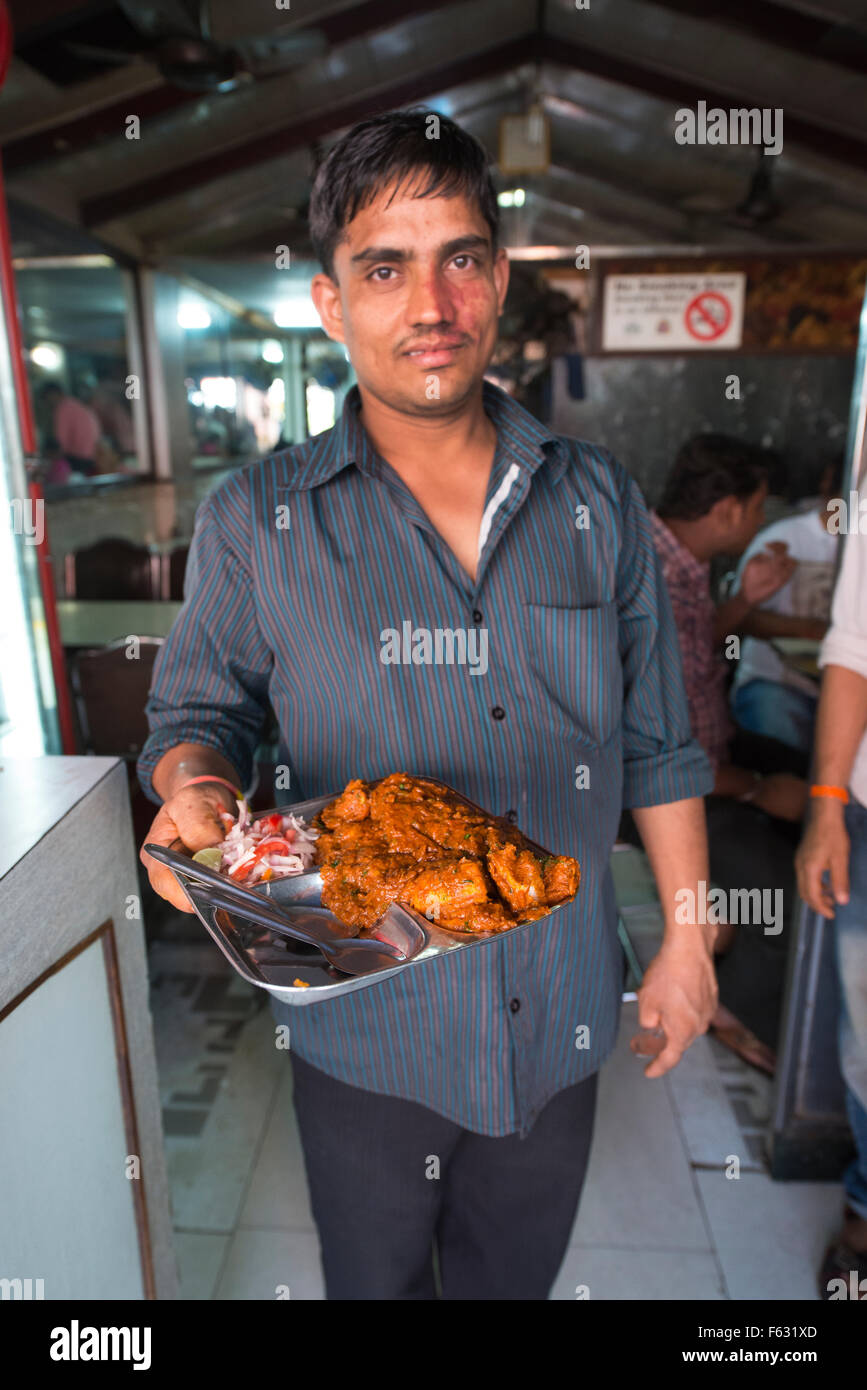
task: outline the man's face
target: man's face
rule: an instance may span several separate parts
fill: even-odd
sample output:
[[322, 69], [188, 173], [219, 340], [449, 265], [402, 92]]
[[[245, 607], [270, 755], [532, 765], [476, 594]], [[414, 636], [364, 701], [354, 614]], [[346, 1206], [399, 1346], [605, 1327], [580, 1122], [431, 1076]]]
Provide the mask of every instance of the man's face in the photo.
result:
[[492, 356], [508, 281], [508, 261], [504, 250], [492, 253], [490, 230], [479, 209], [463, 196], [412, 198], [413, 184], [408, 184], [389, 202], [393, 189], [385, 189], [348, 224], [334, 257], [336, 283], [322, 273], [314, 278], [311, 292], [329, 337], [345, 344], [361, 387], [395, 410], [415, 416], [448, 414], [474, 394]]

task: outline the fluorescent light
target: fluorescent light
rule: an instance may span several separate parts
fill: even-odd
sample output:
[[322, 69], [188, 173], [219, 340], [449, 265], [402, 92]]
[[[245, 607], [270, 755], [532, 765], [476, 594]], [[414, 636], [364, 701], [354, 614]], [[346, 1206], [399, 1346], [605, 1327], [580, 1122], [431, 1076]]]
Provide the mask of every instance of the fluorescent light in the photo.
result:
[[60, 367], [62, 360], [62, 350], [52, 343], [41, 343], [34, 346], [30, 352], [31, 360], [37, 365], [49, 371], [55, 371]]
[[282, 345], [278, 340], [272, 339], [268, 339], [263, 343], [262, 350], [262, 357], [265, 362], [272, 364], [279, 364], [283, 362], [284, 358], [284, 351]]
[[237, 403], [237, 383], [234, 377], [202, 377], [200, 385], [205, 409], [212, 410], [218, 408], [229, 410], [235, 410]]
[[524, 205], [525, 199], [525, 190], [521, 188], [510, 190], [505, 190], [498, 194], [497, 200], [500, 207], [520, 207]]
[[277, 326], [284, 328], [321, 328], [321, 321], [315, 306], [309, 298], [299, 298], [286, 301], [276, 307], [274, 314], [274, 320]]
[[207, 329], [212, 323], [211, 317], [204, 305], [192, 301], [180, 305], [177, 315], [178, 325], [185, 330], [200, 330]]

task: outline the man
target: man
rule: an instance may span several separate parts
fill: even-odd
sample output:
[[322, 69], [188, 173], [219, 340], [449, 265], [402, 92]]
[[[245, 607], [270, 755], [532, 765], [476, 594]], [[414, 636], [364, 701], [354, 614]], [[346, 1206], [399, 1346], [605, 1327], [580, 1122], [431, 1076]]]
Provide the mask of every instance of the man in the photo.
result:
[[806, 797], [806, 782], [788, 770], [797, 756], [782, 744], [738, 731], [728, 715], [724, 650], [761, 605], [792, 579], [796, 563], [780, 543], [752, 556], [742, 567], [738, 593], [716, 606], [710, 590], [711, 560], [742, 554], [761, 526], [768, 489], [767, 465], [762, 452], [742, 440], [709, 432], [689, 439], [680, 449], [652, 519], [653, 534], [678, 629], [692, 730], [714, 766], [714, 791], [707, 808], [713, 879], [726, 892], [744, 888], [783, 893], [784, 917], [774, 935], [764, 933], [762, 923], [752, 923], [736, 934], [733, 922], [721, 924], [717, 937], [720, 1001], [711, 1025], [716, 1038], [747, 1062], [772, 1075], [782, 1005], [788, 924], [794, 899], [795, 825], [800, 822]]
[[[622, 967], [609, 858], [623, 801], [633, 807], [666, 907], [666, 937], [640, 992], [640, 1024], [664, 1032], [665, 1046], [645, 1071], [662, 1076], [705, 1028], [715, 1006], [711, 928], [679, 923], [674, 894], [707, 878], [702, 795], [711, 785], [704, 757], [690, 737], [675, 635], [639, 490], [608, 454], [552, 433], [485, 379], [507, 290], [508, 260], [497, 242], [497, 203], [481, 146], [452, 122], [430, 112], [397, 112], [363, 122], [336, 144], [317, 173], [310, 205], [311, 234], [323, 268], [311, 288], [326, 333], [347, 348], [358, 379], [335, 429], [233, 475], [199, 510], [188, 600], [160, 656], [149, 709], [152, 731], [138, 767], [144, 787], [164, 801], [149, 838], [199, 849], [223, 837], [216, 812], [232, 798], [224, 782], [246, 784], [268, 694], [291, 760], [293, 801], [341, 789], [352, 776], [372, 779], [397, 771], [428, 773], [517, 824], [538, 843], [580, 858], [583, 884], [575, 902], [531, 928], [453, 953], [327, 1003], [274, 1013], [291, 1024], [294, 1096], [329, 1299], [426, 1299], [434, 1297], [433, 1242], [445, 1299], [544, 1299], [554, 1282], [576, 1212], [590, 1145], [597, 1072], [616, 1041]], [[409, 620], [415, 629], [475, 629], [487, 652], [486, 668], [384, 661], [387, 635]], [[181, 908], [187, 906], [170, 873], [149, 864], [153, 887]]]
[[679, 637], [692, 730], [715, 767], [714, 795], [745, 799], [775, 815], [798, 821], [803, 809], [804, 788], [793, 779], [775, 772], [763, 778], [753, 767], [733, 761], [731, 744], [737, 733], [728, 714], [725, 686], [726, 672], [723, 650], [729, 638], [738, 635], [757, 608], [790, 581], [797, 564], [780, 543], [753, 555], [741, 570], [739, 592], [719, 606], [714, 603], [710, 588], [710, 563], [716, 557], [741, 555], [762, 525], [768, 488], [767, 468], [760, 451], [743, 441], [709, 432], [689, 439], [679, 452], [652, 520], [654, 540], [671, 600]]
[[821, 641], [828, 627], [838, 537], [834, 514], [828, 505], [842, 487], [842, 456], [839, 465], [821, 469], [821, 496], [808, 508], [789, 513], [761, 531], [744, 552], [736, 579], [739, 583], [747, 565], [766, 548], [782, 544], [790, 556], [797, 556], [797, 564], [789, 580], [750, 612], [742, 624], [746, 636], [731, 691], [731, 709], [738, 726], [758, 735], [777, 739], [808, 757], [812, 750], [818, 691], [817, 682], [783, 659], [773, 645], [773, 639], [790, 637]]
[[[831, 627], [821, 649], [820, 664], [824, 669], [817, 721], [810, 811], [796, 863], [800, 895], [816, 913], [835, 921], [837, 959], [841, 998], [839, 1038], [840, 1056], [856, 1153], [844, 1176], [845, 1204], [842, 1229], [827, 1251], [819, 1277], [819, 1296], [827, 1300], [834, 1292], [833, 1280], [843, 1278], [846, 1290], [851, 1288], [850, 1272], [854, 1270], [863, 1291], [867, 1277], [867, 599], [867, 532], [853, 529], [845, 540], [842, 563], [834, 595]], [[866, 510], [862, 484], [861, 517]]]
[[48, 382], [42, 389], [42, 398], [50, 414], [52, 423], [51, 436], [72, 469], [88, 477], [99, 471], [96, 459], [101, 436], [101, 428], [95, 412], [88, 406], [65, 392], [58, 382]]

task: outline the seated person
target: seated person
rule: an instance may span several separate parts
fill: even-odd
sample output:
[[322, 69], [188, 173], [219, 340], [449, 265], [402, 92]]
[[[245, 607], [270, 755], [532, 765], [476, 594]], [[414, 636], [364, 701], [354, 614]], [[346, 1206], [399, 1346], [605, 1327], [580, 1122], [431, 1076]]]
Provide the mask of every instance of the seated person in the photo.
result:
[[785, 916], [776, 935], [764, 934], [761, 924], [736, 932], [731, 923], [718, 930], [716, 951], [725, 958], [717, 965], [721, 1003], [710, 1029], [745, 1060], [771, 1073], [782, 1006], [788, 919], [795, 899], [793, 855], [807, 794], [803, 761], [784, 745], [736, 730], [729, 716], [725, 690], [726, 674], [723, 649], [756, 609], [792, 579], [796, 561], [781, 550], [764, 550], [743, 564], [739, 593], [717, 607], [710, 593], [710, 562], [715, 556], [740, 556], [761, 527], [768, 488], [768, 464], [761, 450], [742, 441], [713, 433], [690, 438], [679, 452], [652, 520], [655, 543], [679, 634], [684, 677], [693, 735], [701, 742], [715, 769], [715, 786], [707, 804], [711, 872], [715, 883], [728, 892], [741, 889], [781, 890]]
[[731, 693], [731, 710], [739, 727], [780, 741], [810, 755], [819, 689], [818, 681], [800, 672], [784, 660], [770, 642], [774, 637], [796, 637], [821, 641], [828, 626], [838, 539], [828, 505], [842, 487], [843, 455], [836, 464], [823, 466], [819, 480], [819, 495], [806, 511], [800, 508], [762, 530], [744, 552], [735, 583], [739, 584], [746, 564], [766, 547], [797, 558], [797, 566], [788, 582], [749, 613], [743, 623], [744, 641]]
[[[769, 473], [761, 451], [745, 442], [718, 434], [697, 435], [681, 447], [656, 511], [651, 513], [654, 539], [679, 634], [685, 685], [693, 734], [700, 741], [716, 771], [714, 795], [748, 800], [773, 816], [800, 822], [807, 794], [803, 777], [785, 775], [795, 768], [802, 773], [807, 770], [776, 745], [762, 747], [762, 739], [741, 739], [729, 716], [725, 689], [726, 669], [723, 651], [728, 639], [738, 633], [755, 610], [790, 581], [795, 569], [795, 559], [777, 550], [763, 550], [751, 557], [741, 570], [739, 593], [717, 607], [710, 591], [710, 562], [715, 556], [739, 556], [751, 542], [762, 523]], [[742, 749], [748, 756], [741, 762], [736, 755]]]

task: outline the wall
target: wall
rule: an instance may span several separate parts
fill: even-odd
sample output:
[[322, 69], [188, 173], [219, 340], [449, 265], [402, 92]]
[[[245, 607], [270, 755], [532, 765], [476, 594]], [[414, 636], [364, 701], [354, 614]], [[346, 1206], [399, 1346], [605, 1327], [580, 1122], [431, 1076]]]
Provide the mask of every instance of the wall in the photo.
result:
[[[805, 475], [813, 461], [845, 446], [855, 358], [838, 356], [690, 354], [670, 357], [645, 354], [627, 357], [615, 356], [588, 358], [584, 364], [585, 400], [573, 400], [567, 395], [565, 360], [555, 360], [552, 423], [557, 431], [607, 446], [639, 482], [652, 506], [657, 500], [663, 479], [682, 441], [691, 434], [710, 429], [734, 434], [778, 449], [783, 454], [796, 493], [806, 492]], [[725, 377], [734, 372], [739, 376], [741, 400], [725, 399]]]

